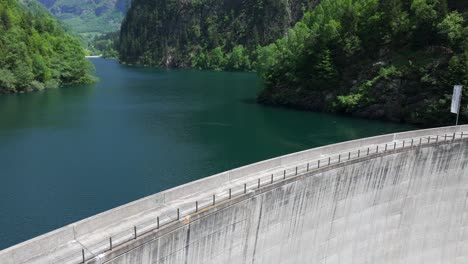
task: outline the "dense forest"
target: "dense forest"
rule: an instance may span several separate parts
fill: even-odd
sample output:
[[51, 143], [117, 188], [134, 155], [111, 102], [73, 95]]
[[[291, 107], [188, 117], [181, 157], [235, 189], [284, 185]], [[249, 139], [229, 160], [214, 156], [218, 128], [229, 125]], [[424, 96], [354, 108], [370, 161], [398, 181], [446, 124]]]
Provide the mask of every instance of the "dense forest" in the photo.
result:
[[169, 0], [135, 0], [122, 24], [119, 50], [121, 63], [171, 67], [190, 67], [220, 70], [251, 70], [257, 47], [271, 43], [284, 35], [302, 16], [304, 11], [309, 9], [316, 4], [317, 0], [297, 0], [293, 1], [275, 0], [234, 0], [230, 1], [218, 0], [199, 0], [191, 1]]
[[[337, 0], [307, 1], [257, 0], [237, 1], [199, 0], [190, 2], [175, 0], [166, 1], [136, 0], [122, 23], [119, 45], [107, 44], [119, 52], [121, 63], [169, 67], [189, 67], [219, 70], [257, 70], [265, 83], [265, 89], [257, 96], [260, 103], [318, 111], [339, 112], [365, 117], [426, 125], [439, 125], [453, 123], [453, 116], [449, 111], [453, 84], [468, 84], [468, 1], [444, 0]], [[462, 119], [468, 119], [468, 108], [462, 107]]]
[[[414, 0], [410, 1], [396, 0], [324, 0], [314, 10], [305, 14], [303, 19], [283, 38], [258, 50], [258, 71], [264, 80], [266, 86], [257, 99], [261, 103], [313, 110], [349, 113], [358, 116], [413, 123], [432, 126], [446, 124], [453, 124], [455, 116], [449, 112], [453, 85], [458, 84], [468, 85], [468, 14], [463, 12], [468, 5], [452, 2], [453, 6], [448, 6], [446, 0]], [[462, 118], [467, 119], [468, 111], [465, 99], [462, 103]], [[468, 98], [468, 89], [465, 89], [464, 98]]]
[[9, 93], [24, 92], [49, 88], [54, 88], [64, 84], [88, 83], [95, 80], [91, 73], [93, 66], [85, 57], [85, 53], [78, 40], [65, 32], [55, 19], [38, 3], [32, 0], [0, 0], [0, 93]]

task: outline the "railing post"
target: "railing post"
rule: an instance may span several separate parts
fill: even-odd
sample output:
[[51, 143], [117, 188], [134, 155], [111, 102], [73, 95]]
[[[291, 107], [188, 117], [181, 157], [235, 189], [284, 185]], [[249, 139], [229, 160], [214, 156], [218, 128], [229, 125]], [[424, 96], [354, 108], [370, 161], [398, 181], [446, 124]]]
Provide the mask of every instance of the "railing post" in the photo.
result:
[[447, 141], [447, 134], [445, 134], [444, 138], [445, 136], [444, 141]]
[[396, 150], [396, 142], [394, 142], [394, 150]]
[[456, 133], [454, 131], [452, 141], [454, 141], [456, 136]]
[[422, 143], [422, 137], [420, 137], [420, 141], [419, 144], [421, 147]]
[[436, 143], [438, 143], [439, 134], [438, 136], [437, 134], [436, 139]]
[[387, 150], [387, 146], [388, 144], [386, 142], [384, 152], [388, 151]]
[[284, 170], [284, 173], [283, 178], [286, 179], [286, 170]]
[[405, 140], [403, 140], [403, 144], [402, 147], [404, 150], [405, 144]]
[[[160, 219], [158, 215], [157, 220], [157, 229], [161, 228], [160, 227]], [[198, 207], [198, 201], [197, 203], [197, 209]]]
[[414, 139], [412, 139], [411, 142], [411, 147], [413, 147]]
[[376, 149], [376, 153], [378, 153], [379, 147], [377, 144]]
[[360, 148], [358, 151], [358, 159], [360, 156]]
[[428, 137], [428, 145], [430, 142], [431, 137], [429, 135]]
[[[109, 249], [112, 250], [113, 248], [113, 244], [112, 237], [109, 237]], [[134, 235], [134, 239], [137, 239], [138, 235], [136, 226], [133, 227]], [[85, 251], [86, 250], [82, 249], [82, 260], [85, 264]], [[177, 219], [180, 220], [180, 208], [177, 208]], [[233, 198], [232, 197], [232, 188], [229, 188], [229, 199]], [[157, 216], [157, 230], [160, 226], [160, 220]], [[274, 174], [271, 174], [271, 185], [274, 181]], [[258, 187], [259, 189], [261, 184], [261, 180], [259, 177], [258, 182]], [[457, 133], [453, 133], [452, 141], [454, 141]], [[244, 187], [244, 193], [246, 193], [247, 185], [245, 182]], [[341, 162], [341, 154], [339, 154], [338, 159], [338, 163]], [[298, 168], [296, 165], [295, 170], [295, 174], [298, 175]], [[213, 205], [215, 205], [215, 194], [213, 194]], [[198, 212], [198, 201], [196, 201], [196, 212]], [[444, 136], [444, 141], [447, 141], [447, 133]], [[411, 148], [414, 144], [414, 138], [411, 141]], [[351, 157], [351, 151], [348, 154], [348, 161]], [[377, 144], [376, 149], [376, 153], [378, 153], [379, 147]], [[320, 169], [320, 160], [317, 161], [318, 167]], [[461, 134], [461, 138], [463, 139], [464, 133], [462, 130]], [[436, 137], [436, 143], [438, 143], [439, 134]], [[331, 156], [329, 159], [328, 163], [330, 166], [331, 160]], [[309, 163], [307, 163], [307, 171], [309, 171]], [[403, 140], [403, 149], [405, 146], [405, 140]], [[286, 170], [284, 170], [284, 179], [286, 176]], [[394, 149], [396, 149], [396, 142], [394, 142]], [[385, 144], [385, 151], [387, 151], [387, 144]], [[360, 157], [360, 150], [358, 150], [358, 157]], [[430, 143], [430, 135], [428, 138], [428, 143]], [[369, 147], [366, 154], [369, 155]], [[422, 142], [422, 138], [420, 138], [420, 145]]]

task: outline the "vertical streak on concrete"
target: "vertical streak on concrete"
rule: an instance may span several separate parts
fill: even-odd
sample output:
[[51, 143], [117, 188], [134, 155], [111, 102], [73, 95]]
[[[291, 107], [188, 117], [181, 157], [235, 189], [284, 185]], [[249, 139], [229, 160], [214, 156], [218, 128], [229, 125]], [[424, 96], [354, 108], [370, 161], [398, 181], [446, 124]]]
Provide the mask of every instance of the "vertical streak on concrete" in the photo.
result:
[[255, 258], [257, 246], [259, 236], [259, 232], [262, 221], [263, 203], [261, 203], [260, 206], [259, 214], [258, 219], [258, 223], [256, 228], [255, 239], [254, 245], [253, 248], [252, 260], [252, 264], [256, 263], [255, 262]]
[[190, 222], [188, 225], [186, 240], [185, 252], [185, 256], [184, 263], [187, 264], [189, 263], [189, 253], [190, 237], [191, 227]]
[[[294, 263], [343, 264], [366, 264], [370, 263], [393, 264], [451, 264], [468, 263], [468, 141], [418, 148], [348, 164], [281, 183], [238, 202], [227, 206], [221, 203], [209, 214], [158, 238], [153, 242], [138, 246], [121, 256], [102, 263], [117, 264], [159, 264], [163, 263], [208, 264], [229, 263], [254, 264], [290, 264]], [[154, 261], [156, 253], [158, 261]]]

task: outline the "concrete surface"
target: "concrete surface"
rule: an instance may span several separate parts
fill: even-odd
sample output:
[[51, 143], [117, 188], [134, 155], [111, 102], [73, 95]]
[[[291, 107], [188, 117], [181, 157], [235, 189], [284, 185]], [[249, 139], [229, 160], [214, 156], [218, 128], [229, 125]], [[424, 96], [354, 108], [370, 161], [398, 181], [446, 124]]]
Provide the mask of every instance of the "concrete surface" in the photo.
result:
[[[0, 263], [81, 263], [83, 249], [88, 263], [359, 263], [468, 263], [468, 233], [465, 227], [468, 223], [466, 204], [468, 175], [468, 125], [399, 133], [351, 141], [295, 153], [243, 167], [174, 188], [105, 212], [9, 248], [0, 252]], [[114, 247], [109, 251], [109, 236], [113, 239]], [[195, 200], [199, 203], [199, 212], [194, 212]], [[216, 205], [212, 207], [212, 194], [216, 195]], [[460, 131], [465, 131], [465, 140], [461, 139]], [[160, 228], [157, 228], [156, 218], [160, 217]], [[133, 238], [135, 225], [137, 229], [137, 239]], [[227, 194], [230, 188], [232, 192], [232, 198]], [[319, 159], [322, 166], [317, 169]], [[180, 217], [177, 221], [177, 207]], [[261, 188], [257, 186], [259, 177]]]

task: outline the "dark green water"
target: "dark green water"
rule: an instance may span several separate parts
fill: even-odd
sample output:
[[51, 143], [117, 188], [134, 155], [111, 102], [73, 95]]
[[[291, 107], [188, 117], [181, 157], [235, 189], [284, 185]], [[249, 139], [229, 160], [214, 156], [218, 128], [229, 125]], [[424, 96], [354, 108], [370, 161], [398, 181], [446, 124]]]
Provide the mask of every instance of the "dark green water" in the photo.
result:
[[410, 126], [331, 115], [266, 107], [252, 103], [260, 83], [255, 74], [189, 71], [173, 71], [125, 67], [109, 60], [93, 59], [100, 82], [94, 85], [65, 88], [30, 94], [0, 96], [0, 238], [0, 249], [4, 248], [78, 220], [156, 192], [236, 167], [276, 156], [345, 140], [411, 129]]

